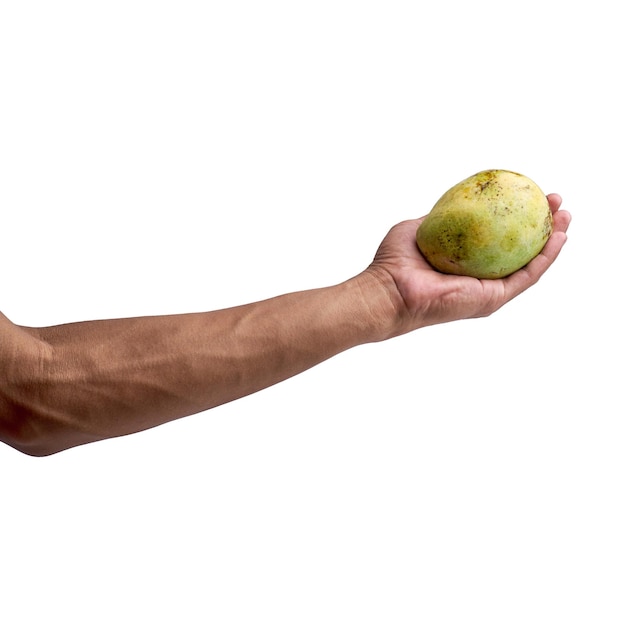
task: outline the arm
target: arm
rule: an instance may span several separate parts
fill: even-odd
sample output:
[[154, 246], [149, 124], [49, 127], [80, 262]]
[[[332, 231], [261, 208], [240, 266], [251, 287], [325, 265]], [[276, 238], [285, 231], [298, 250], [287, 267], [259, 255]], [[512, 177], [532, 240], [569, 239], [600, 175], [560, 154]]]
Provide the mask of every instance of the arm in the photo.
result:
[[[296, 374], [348, 348], [373, 338], [381, 324], [363, 303], [367, 281], [364, 277], [332, 287], [290, 294], [251, 304], [213, 312], [84, 322], [40, 329], [19, 329], [35, 340], [21, 384], [12, 386], [10, 396], [20, 413], [17, 422], [22, 429], [22, 450], [34, 453], [54, 451], [80, 444], [143, 430], [183, 416], [199, 412], [252, 393]], [[371, 295], [378, 303], [381, 320], [384, 316], [386, 294], [372, 290]]]
[[414, 237], [419, 220], [406, 221], [393, 228], [384, 240], [372, 264], [363, 273], [343, 283], [329, 287], [295, 293], [229, 309], [203, 313], [83, 322], [39, 329], [19, 327], [0, 316], [0, 358], [6, 366], [0, 378], [0, 439], [29, 455], [47, 455], [81, 444], [136, 432], [237, 399], [291, 377], [351, 347], [392, 337], [427, 325], [489, 314], [536, 282], [556, 258], [564, 242], [569, 216], [557, 210], [561, 199], [551, 195], [556, 231], [539, 257], [511, 277], [496, 282], [442, 275], [432, 270], [418, 253]]

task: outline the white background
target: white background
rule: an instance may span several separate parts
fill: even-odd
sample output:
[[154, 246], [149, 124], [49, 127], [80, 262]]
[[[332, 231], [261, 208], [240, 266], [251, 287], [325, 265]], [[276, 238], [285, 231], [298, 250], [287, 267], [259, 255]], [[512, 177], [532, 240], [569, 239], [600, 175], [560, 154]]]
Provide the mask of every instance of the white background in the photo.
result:
[[425, 214], [448, 187], [479, 170], [495, 167], [524, 172], [547, 192], [559, 192], [574, 219], [563, 255], [539, 284], [490, 318], [444, 325], [342, 354], [298, 377], [238, 402], [140, 434], [36, 459], [0, 448], [0, 619], [9, 626], [41, 624], [384, 625], [623, 625], [626, 621], [626, 414], [623, 403], [624, 142], [624, 37], [617, 3], [507, 2], [191, 1], [24, 2], [0, 1], [0, 216], [1, 309], [14, 323], [41, 326], [87, 319], [209, 310], [344, 280], [362, 270], [393, 223]]

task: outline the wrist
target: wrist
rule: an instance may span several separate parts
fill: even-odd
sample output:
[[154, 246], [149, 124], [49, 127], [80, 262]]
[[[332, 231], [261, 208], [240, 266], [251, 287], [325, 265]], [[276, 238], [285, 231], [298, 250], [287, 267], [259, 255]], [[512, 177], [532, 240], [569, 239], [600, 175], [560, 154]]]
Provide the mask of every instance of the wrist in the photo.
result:
[[368, 343], [382, 341], [401, 334], [402, 321], [405, 308], [404, 302], [391, 275], [387, 272], [374, 267], [370, 267], [352, 279], [358, 291], [363, 314], [362, 319], [366, 320], [367, 329], [366, 333], [367, 339], [362, 343]]

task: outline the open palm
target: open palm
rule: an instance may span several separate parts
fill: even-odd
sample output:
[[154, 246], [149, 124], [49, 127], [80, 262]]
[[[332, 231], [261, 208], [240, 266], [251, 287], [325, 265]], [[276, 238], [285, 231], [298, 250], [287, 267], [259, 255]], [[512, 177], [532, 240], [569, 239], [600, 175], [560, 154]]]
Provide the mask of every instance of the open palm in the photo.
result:
[[539, 255], [523, 268], [503, 279], [478, 279], [470, 277], [443, 274], [432, 268], [420, 253], [415, 240], [416, 231], [423, 218], [401, 222], [392, 228], [381, 244], [371, 265], [367, 270], [390, 282], [399, 297], [403, 309], [398, 334], [425, 326], [460, 319], [487, 316], [537, 282], [557, 257], [566, 240], [566, 232], [571, 218], [567, 212], [559, 210], [561, 199], [557, 194], [549, 194], [548, 198], [554, 221], [554, 231]]

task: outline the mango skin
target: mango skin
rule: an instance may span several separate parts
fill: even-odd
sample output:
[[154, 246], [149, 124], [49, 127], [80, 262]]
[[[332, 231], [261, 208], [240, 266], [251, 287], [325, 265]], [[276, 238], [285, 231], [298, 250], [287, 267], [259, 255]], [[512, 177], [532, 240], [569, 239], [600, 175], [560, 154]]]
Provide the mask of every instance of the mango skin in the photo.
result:
[[491, 169], [480, 172], [460, 182], [447, 191], [437, 202], [416, 231], [416, 241], [421, 253], [434, 268], [444, 273], [492, 279], [505, 277], [523, 267], [540, 253], [553, 229], [552, 216], [546, 196], [536, 184], [526, 176], [506, 170]]

